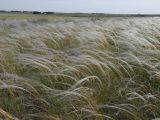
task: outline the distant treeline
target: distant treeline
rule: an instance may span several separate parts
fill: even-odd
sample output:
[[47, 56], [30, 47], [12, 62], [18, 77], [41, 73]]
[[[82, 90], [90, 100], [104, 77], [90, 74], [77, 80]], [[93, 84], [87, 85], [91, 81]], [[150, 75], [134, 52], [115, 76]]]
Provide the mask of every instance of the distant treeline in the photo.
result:
[[79, 17], [160, 17], [160, 14], [113, 14], [97, 13], [63, 13], [51, 12], [47, 12], [31, 11], [10, 11], [0, 10], [0, 13], [10, 13], [25, 14], [30, 14], [45, 15], [59, 15], [64, 16]]
[[46, 12], [32, 11], [10, 11], [0, 10], [0, 13], [20, 13], [24, 14], [22, 13], [27, 14], [55, 14], [55, 12]]

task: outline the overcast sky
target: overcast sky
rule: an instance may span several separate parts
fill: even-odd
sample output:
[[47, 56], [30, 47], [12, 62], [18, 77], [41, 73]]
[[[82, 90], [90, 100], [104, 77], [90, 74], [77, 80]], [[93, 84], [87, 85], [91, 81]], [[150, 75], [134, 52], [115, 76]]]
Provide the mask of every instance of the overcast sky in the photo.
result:
[[32, 10], [41, 11], [46, 11], [65, 12], [80, 12], [99, 13], [119, 13], [123, 14], [128, 13], [132, 14], [136, 13], [151, 14], [160, 14], [160, 0], [0, 0], [0, 10], [15, 10], [34, 11]]

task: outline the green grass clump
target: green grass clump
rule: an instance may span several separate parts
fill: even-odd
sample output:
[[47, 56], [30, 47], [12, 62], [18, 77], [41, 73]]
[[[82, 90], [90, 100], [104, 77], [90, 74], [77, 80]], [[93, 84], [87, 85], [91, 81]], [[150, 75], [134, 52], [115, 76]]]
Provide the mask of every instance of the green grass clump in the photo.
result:
[[98, 19], [93, 21], [91, 18], [73, 18], [57, 19], [53, 21], [49, 19], [44, 21], [41, 19], [34, 20], [30, 18], [28, 20], [12, 19], [0, 20], [0, 119], [13, 120], [111, 120], [148, 120], [160, 118], [160, 38], [160, 26], [159, 18], [106, 18]]

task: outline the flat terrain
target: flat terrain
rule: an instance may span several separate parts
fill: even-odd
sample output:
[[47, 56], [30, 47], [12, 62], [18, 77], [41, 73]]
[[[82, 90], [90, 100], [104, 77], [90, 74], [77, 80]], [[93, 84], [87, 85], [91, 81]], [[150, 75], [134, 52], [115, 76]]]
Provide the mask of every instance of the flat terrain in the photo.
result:
[[[1, 13], [0, 11], [0, 20], [7, 20], [5, 19], [10, 20], [14, 20], [14, 19], [18, 20], [22, 20], [27, 19], [28, 21], [28, 19], [32, 20], [35, 19], [33, 20], [38, 19], [42, 19], [55, 20], [57, 18], [65, 19], [64, 18], [63, 16], [65, 15], [45, 15], [39, 14], [35, 15], [37, 14], [25, 13], [27, 14], [21, 13]], [[70, 18], [70, 16], [65, 16], [68, 18]]]
[[20, 15], [8, 14], [0, 14], [0, 119], [9, 120], [111, 120], [152, 120], [160, 118], [160, 17], [151, 18], [143, 17], [139, 18], [119, 17], [102, 18], [94, 17], [69, 17], [47, 16], [24, 14]]

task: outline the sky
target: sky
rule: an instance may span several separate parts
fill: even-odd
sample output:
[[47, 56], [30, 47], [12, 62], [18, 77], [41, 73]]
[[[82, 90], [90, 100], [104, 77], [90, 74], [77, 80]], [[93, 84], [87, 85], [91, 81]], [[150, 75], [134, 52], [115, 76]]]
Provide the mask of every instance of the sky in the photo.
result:
[[94, 13], [101, 13], [126, 14], [160, 14], [160, 0], [0, 0], [0, 10], [13, 10], [32, 11], [44, 11], [63, 12], [68, 12], [66, 13], [73, 12]]

